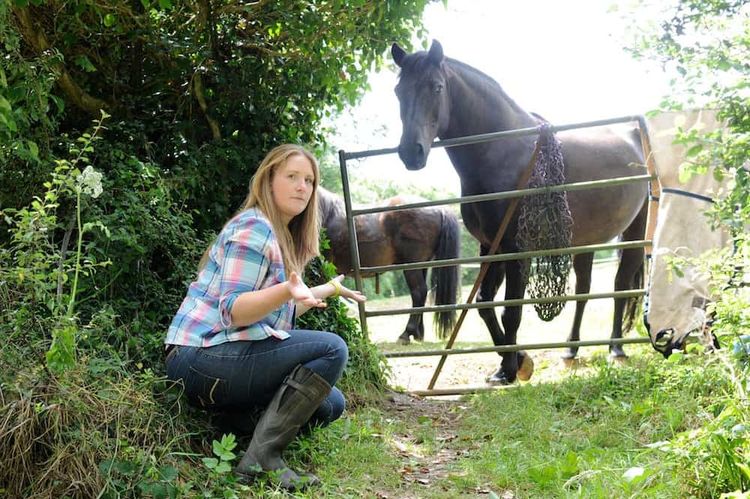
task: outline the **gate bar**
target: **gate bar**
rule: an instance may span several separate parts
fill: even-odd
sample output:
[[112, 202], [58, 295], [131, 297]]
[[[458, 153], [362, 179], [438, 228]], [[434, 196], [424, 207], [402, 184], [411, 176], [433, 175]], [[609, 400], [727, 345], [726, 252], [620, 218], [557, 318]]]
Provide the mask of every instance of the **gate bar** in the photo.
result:
[[[515, 137], [539, 134], [539, 127], [532, 127], [527, 128], [461, 137], [434, 142], [430, 148], [450, 147], [453, 146], [493, 141], [499, 138], [508, 137]], [[643, 119], [641, 115], [632, 115], [613, 118], [549, 127], [552, 133], [579, 128], [585, 128], [637, 121], [641, 123]], [[352, 152], [348, 152], [341, 151], [340, 159], [347, 160], [389, 154], [398, 152], [398, 147]]]
[[495, 200], [501, 200], [561, 191], [574, 191], [623, 185], [645, 181], [652, 181], [656, 179], [655, 174], [645, 174], [579, 182], [532, 188], [528, 188], [490, 193], [431, 201], [423, 201], [393, 206], [385, 206], [357, 209], [353, 209], [352, 215], [356, 216], [366, 214], [405, 210], [413, 208], [419, 208], [455, 204], [471, 203]]
[[568, 247], [524, 252], [510, 253], [451, 259], [434, 260], [427, 262], [417, 262], [382, 266], [364, 267], [359, 268], [364, 273], [381, 273], [387, 271], [401, 271], [425, 268], [442, 267], [472, 263], [492, 262], [514, 260], [562, 254], [580, 254], [612, 249], [620, 250], [651, 246], [652, 240], [635, 240], [621, 242]]
[[567, 342], [560, 342], [540, 343], [520, 345], [519, 344], [481, 347], [461, 349], [443, 349], [419, 351], [405, 351], [384, 353], [383, 355], [387, 358], [425, 357], [430, 356], [468, 354], [472, 353], [507, 352], [512, 352], [522, 350], [529, 350], [550, 349], [566, 347], [570, 347], [574, 348], [592, 346], [607, 346], [617, 344], [636, 344], [649, 343], [650, 339], [646, 337], [636, 337], [632, 338], [622, 338], [614, 339], [610, 338], [598, 340], [587, 340]]
[[453, 309], [458, 310], [462, 310], [492, 308], [499, 306], [517, 306], [531, 304], [576, 301], [580, 301], [592, 299], [617, 298], [629, 298], [646, 295], [647, 289], [637, 289], [625, 290], [602, 293], [577, 294], [537, 298], [510, 299], [506, 300], [487, 302], [480, 302], [451, 305], [442, 305], [370, 311], [366, 312], [366, 316], [370, 317], [392, 315], [409, 315], [414, 313], [435, 312], [448, 311]]
[[[393, 352], [384, 354], [386, 358], [390, 358], [446, 355], [493, 352], [510, 352], [522, 349], [537, 349], [556, 348], [569, 346], [576, 347], [594, 346], [618, 344], [633, 344], [650, 343], [650, 338], [640, 337], [636, 338], [625, 338], [602, 340], [592, 340], [572, 342], [544, 343], [521, 345], [508, 345], [467, 349], [438, 350], [421, 352]], [[487, 385], [444, 388], [431, 388], [424, 390], [410, 390], [409, 393], [418, 396], [439, 396], [460, 395], [515, 388], [521, 385], [514, 384], [510, 385]]]
[[[347, 219], [347, 223], [350, 239], [350, 256], [353, 267], [356, 287], [360, 292], [364, 290], [361, 271], [361, 264], [359, 256], [357, 236], [355, 225], [355, 221], [352, 212], [351, 195], [349, 187], [348, 170], [346, 167], [346, 161], [344, 151], [340, 149], [339, 154], [340, 168], [344, 193], [345, 208]], [[365, 339], [369, 337], [367, 329], [365, 304], [362, 302], [357, 302], [360, 319], [360, 326]]]

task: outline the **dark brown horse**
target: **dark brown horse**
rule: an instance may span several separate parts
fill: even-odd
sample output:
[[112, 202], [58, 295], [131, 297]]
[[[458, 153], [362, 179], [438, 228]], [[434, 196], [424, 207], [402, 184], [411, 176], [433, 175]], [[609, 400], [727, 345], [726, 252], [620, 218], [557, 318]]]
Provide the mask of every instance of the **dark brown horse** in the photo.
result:
[[[424, 168], [434, 138], [445, 139], [539, 126], [538, 118], [517, 105], [494, 80], [476, 69], [456, 60], [444, 57], [441, 45], [435, 40], [429, 51], [408, 54], [395, 43], [392, 47], [392, 57], [401, 70], [396, 92], [399, 100], [403, 131], [399, 146], [399, 156], [410, 171]], [[568, 202], [573, 218], [572, 239], [575, 246], [607, 242], [619, 235], [625, 240], [641, 240], [645, 234], [647, 186], [644, 182], [568, 193]], [[605, 126], [559, 133], [564, 161], [566, 183], [643, 174], [645, 170], [637, 131], [631, 127], [618, 131]], [[536, 136], [523, 136], [448, 148], [447, 152], [460, 179], [463, 196], [514, 190], [532, 155]], [[461, 204], [462, 217], [469, 231], [479, 241], [481, 255], [487, 254], [508, 206], [507, 200]], [[522, 272], [525, 262], [517, 261], [491, 263], [477, 295], [477, 302], [493, 301], [501, 283], [507, 277], [505, 299], [523, 299], [526, 285]], [[520, 306], [505, 307], [502, 315], [503, 331], [492, 308], [479, 309], [496, 345], [515, 345], [522, 310]], [[629, 290], [642, 274], [643, 248], [623, 250], [615, 281], [615, 290]], [[487, 381], [494, 383], [511, 383], [516, 379], [520, 362], [530, 362], [526, 353], [504, 353], [500, 368]], [[576, 276], [576, 294], [587, 293], [590, 288], [593, 253], [574, 255], [573, 266]], [[519, 252], [516, 240], [517, 211], [503, 236], [497, 253]], [[616, 298], [612, 338], [621, 338], [626, 298]], [[569, 340], [578, 340], [585, 301], [578, 301]], [[626, 357], [620, 345], [612, 345], [609, 352], [616, 357]], [[570, 359], [575, 357], [577, 350], [571, 347], [565, 355]]]
[[[355, 217], [360, 263], [361, 268], [444, 259], [458, 259], [460, 248], [460, 227], [456, 215], [441, 207], [427, 207], [360, 215]], [[318, 192], [321, 220], [331, 244], [326, 258], [335, 265], [339, 273], [348, 274], [352, 272], [349, 236], [344, 199], [321, 187]], [[434, 290], [434, 301], [436, 305], [456, 304], [459, 279], [458, 266], [434, 267], [431, 273], [431, 285]], [[413, 307], [424, 307], [428, 293], [426, 268], [403, 271], [411, 295]], [[410, 337], [420, 341], [425, 337], [422, 313], [411, 314], [404, 331], [399, 338], [399, 343], [410, 343]], [[435, 328], [438, 337], [443, 338], [452, 330], [455, 322], [455, 311], [443, 311], [436, 314]], [[385, 200], [384, 205], [392, 206], [416, 202], [424, 199], [399, 196]]]

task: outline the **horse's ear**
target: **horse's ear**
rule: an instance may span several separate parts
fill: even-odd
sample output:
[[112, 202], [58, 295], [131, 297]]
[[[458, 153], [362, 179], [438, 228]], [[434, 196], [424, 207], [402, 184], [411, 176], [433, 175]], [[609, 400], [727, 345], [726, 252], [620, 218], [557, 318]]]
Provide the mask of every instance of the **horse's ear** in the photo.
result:
[[433, 40], [430, 48], [428, 54], [428, 61], [435, 65], [439, 65], [444, 59], [443, 49], [439, 41]]
[[404, 57], [406, 56], [406, 52], [396, 43], [393, 43], [391, 49], [391, 54], [396, 65], [400, 67]]

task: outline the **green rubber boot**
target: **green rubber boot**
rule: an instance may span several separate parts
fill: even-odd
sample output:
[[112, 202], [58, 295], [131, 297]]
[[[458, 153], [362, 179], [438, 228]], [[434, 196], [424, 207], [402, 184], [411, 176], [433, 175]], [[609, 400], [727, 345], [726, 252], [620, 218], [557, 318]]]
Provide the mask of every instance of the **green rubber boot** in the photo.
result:
[[275, 472], [282, 487], [289, 490], [297, 490], [319, 482], [316, 476], [309, 474], [299, 475], [288, 467], [281, 456], [283, 452], [296, 436], [301, 426], [305, 424], [331, 391], [331, 387], [324, 378], [308, 368], [298, 365], [287, 377], [274, 396], [266, 410], [256, 425], [251, 442], [240, 462], [234, 470], [241, 480], [251, 480], [262, 472]]

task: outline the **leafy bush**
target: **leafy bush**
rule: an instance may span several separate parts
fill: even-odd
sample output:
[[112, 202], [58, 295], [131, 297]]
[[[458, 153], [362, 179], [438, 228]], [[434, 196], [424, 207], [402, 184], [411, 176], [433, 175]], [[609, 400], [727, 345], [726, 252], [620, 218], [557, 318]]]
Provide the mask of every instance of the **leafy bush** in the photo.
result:
[[[265, 151], [281, 142], [309, 143], [324, 149], [321, 119], [355, 100], [363, 93], [369, 68], [383, 64], [383, 55], [391, 40], [410, 40], [427, 0], [396, 2], [260, 2], [237, 7], [236, 2], [111, 1], [0, 1], [0, 244], [0, 442], [0, 492], [12, 497], [96, 497], [153, 497], [191, 494], [232, 496], [246, 491], [229, 477], [217, 478], [198, 458], [211, 455], [210, 430], [162, 386], [164, 332], [195, 273], [200, 254], [246, 194], [248, 181]], [[352, 390], [384, 387], [383, 363], [341, 306], [333, 304], [322, 316], [308, 318], [318, 328], [339, 332], [349, 343], [352, 360], [346, 376]], [[89, 125], [104, 109], [111, 115], [105, 124]], [[101, 180], [101, 196], [93, 197], [85, 191], [97, 183]]]
[[[341, 298], [329, 298], [326, 307], [322, 309], [311, 309], [297, 320], [297, 326], [304, 329], [319, 330], [334, 332], [345, 340], [349, 348], [349, 361], [341, 382], [341, 387], [346, 393], [350, 405], [356, 405], [366, 401], [384, 390], [387, 385], [386, 373], [388, 366], [385, 358], [363, 333], [357, 321], [349, 316], [350, 310]], [[334, 265], [320, 258], [315, 258], [306, 270], [305, 281], [312, 286], [323, 284], [336, 275]]]

